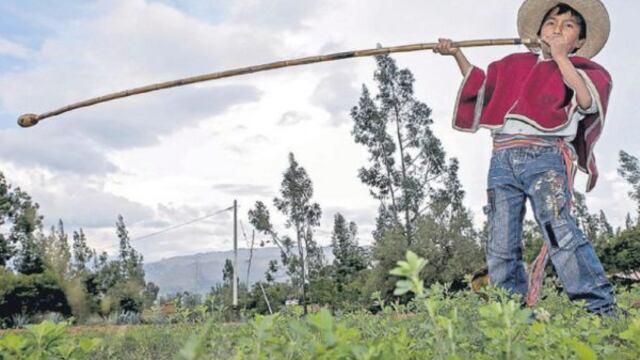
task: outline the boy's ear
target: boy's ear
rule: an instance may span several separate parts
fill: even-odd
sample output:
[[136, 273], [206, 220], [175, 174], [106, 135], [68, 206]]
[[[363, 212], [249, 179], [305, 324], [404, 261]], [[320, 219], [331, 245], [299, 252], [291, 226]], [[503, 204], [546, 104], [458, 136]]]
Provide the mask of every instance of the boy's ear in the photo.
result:
[[586, 39], [580, 39], [576, 44], [576, 48], [581, 48], [586, 43]]

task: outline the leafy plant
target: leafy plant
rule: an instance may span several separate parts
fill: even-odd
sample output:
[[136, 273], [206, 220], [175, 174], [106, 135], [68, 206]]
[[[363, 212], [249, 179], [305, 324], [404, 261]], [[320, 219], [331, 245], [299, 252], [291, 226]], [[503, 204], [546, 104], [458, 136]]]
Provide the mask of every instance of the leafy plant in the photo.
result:
[[411, 291], [419, 298], [425, 297], [424, 286], [422, 281], [419, 276], [421, 270], [425, 267], [427, 263], [424, 259], [420, 258], [414, 253], [409, 250], [406, 253], [406, 261], [401, 260], [397, 262], [397, 267], [391, 270], [389, 274], [404, 278], [406, 279], [400, 280], [396, 283], [396, 287], [394, 291], [394, 295], [399, 296]]
[[11, 320], [14, 328], [22, 328], [26, 326], [29, 322], [29, 317], [27, 314], [21, 313], [19, 314], [15, 314], [11, 316]]
[[45, 321], [36, 325], [28, 325], [24, 328], [28, 331], [20, 333], [11, 333], [6, 335], [0, 339], [0, 354], [3, 359], [27, 359], [31, 360], [50, 359], [86, 359], [88, 355], [99, 347], [102, 341], [98, 338], [78, 338], [67, 335], [66, 330], [68, 324], [64, 322], [56, 323], [49, 321]]

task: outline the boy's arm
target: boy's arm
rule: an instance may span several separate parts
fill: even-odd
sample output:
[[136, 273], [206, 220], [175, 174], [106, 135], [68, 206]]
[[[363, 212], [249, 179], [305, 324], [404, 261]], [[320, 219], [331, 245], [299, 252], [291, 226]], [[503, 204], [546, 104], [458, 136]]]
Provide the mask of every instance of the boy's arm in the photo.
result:
[[458, 65], [463, 76], [465, 76], [470, 70], [473, 66], [468, 60], [461, 50], [457, 50], [459, 51], [454, 55], [454, 57]]
[[591, 107], [593, 99], [583, 78], [578, 73], [576, 69], [569, 59], [568, 55], [575, 45], [567, 42], [567, 39], [559, 35], [548, 37], [549, 38], [542, 39], [544, 45], [546, 45], [551, 52], [551, 56], [558, 66], [565, 81], [574, 91], [576, 95], [576, 100], [580, 108], [584, 109], [588, 109]]
[[439, 43], [432, 49], [434, 53], [438, 53], [442, 55], [449, 55], [454, 57], [456, 61], [463, 76], [466, 76], [473, 66], [468, 60], [461, 50], [461, 49], [452, 46], [452, 39], [438, 38]]
[[576, 100], [581, 109], [587, 109], [591, 108], [593, 100], [590, 92], [583, 78], [578, 73], [576, 69], [567, 56], [554, 58], [561, 72], [563, 77], [567, 83], [575, 92], [576, 96]]
[[[484, 73], [484, 71], [472, 65], [464, 55], [460, 49], [453, 47], [451, 39], [444, 39], [440, 38], [438, 44], [433, 48], [433, 52], [454, 57], [464, 78], [458, 92], [453, 113], [453, 127], [458, 130], [469, 132], [475, 132], [478, 128], [485, 101], [490, 99], [495, 83], [494, 79]], [[495, 75], [495, 71], [491, 71], [492, 65], [488, 67], [488, 75]]]

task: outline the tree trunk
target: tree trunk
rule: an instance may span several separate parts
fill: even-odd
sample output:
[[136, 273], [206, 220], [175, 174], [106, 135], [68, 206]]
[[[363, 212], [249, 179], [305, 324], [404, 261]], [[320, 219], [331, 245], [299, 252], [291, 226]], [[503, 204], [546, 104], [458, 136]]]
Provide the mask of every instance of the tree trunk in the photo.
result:
[[398, 218], [397, 209], [397, 204], [395, 198], [395, 192], [393, 184], [392, 171], [386, 157], [383, 146], [381, 146], [381, 152], [383, 155], [385, 169], [390, 182], [389, 185], [389, 191], [391, 196], [392, 204], [392, 212], [394, 219], [394, 220], [398, 225], [400, 223]]
[[[397, 105], [394, 101], [394, 109], [396, 121], [396, 134], [400, 152], [400, 160], [402, 176], [402, 180], [401, 184], [403, 192], [404, 203], [405, 211], [405, 228], [407, 243], [410, 247], [412, 243], [412, 229], [410, 220], [408, 195], [407, 193], [406, 184], [407, 178], [405, 162], [403, 140], [400, 125], [401, 120], [399, 110]], [[391, 86], [393, 91], [394, 99], [396, 98], [395, 89], [392, 84]]]
[[306, 292], [306, 287], [305, 264], [305, 258], [301, 238], [301, 233], [299, 224], [296, 224], [296, 231], [299, 254], [301, 261], [301, 268], [302, 290], [302, 297], [303, 313], [306, 317], [307, 313]]

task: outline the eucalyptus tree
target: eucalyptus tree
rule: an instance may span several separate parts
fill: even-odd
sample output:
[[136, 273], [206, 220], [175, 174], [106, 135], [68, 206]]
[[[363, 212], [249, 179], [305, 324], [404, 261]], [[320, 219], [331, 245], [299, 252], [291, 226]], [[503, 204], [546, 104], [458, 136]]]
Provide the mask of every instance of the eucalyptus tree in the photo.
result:
[[265, 204], [260, 201], [256, 202], [255, 208], [250, 210], [248, 215], [251, 224], [260, 232], [269, 236], [271, 240], [281, 251], [281, 258], [294, 285], [301, 289], [304, 313], [307, 314], [307, 284], [309, 276], [313, 277], [318, 275], [323, 265], [323, 259], [322, 252], [314, 238], [314, 229], [319, 226], [321, 211], [319, 204], [312, 201], [313, 193], [313, 184], [305, 169], [296, 160], [294, 154], [290, 153], [288, 157], [289, 165], [283, 175], [283, 179], [280, 186], [280, 197], [274, 198], [273, 203], [276, 209], [285, 216], [285, 228], [293, 230], [293, 235], [280, 235], [271, 223], [270, 214]]

